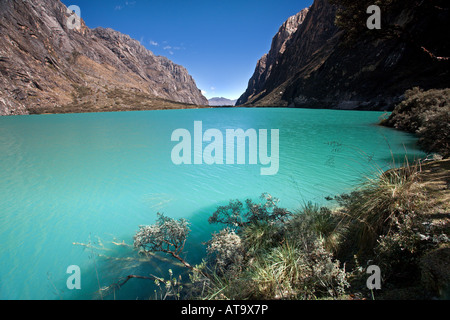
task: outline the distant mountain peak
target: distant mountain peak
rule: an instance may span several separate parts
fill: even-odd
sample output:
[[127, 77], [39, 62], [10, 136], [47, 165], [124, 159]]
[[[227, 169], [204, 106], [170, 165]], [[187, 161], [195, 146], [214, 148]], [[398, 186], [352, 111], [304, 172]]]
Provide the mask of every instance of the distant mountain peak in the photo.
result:
[[210, 106], [235, 106], [237, 100], [233, 100], [222, 97], [215, 97], [208, 100]]

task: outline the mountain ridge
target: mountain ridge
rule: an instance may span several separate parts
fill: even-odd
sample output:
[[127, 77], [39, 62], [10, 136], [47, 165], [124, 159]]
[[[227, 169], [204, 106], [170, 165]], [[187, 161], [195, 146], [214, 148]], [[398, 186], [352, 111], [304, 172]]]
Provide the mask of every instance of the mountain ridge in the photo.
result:
[[238, 100], [234, 100], [222, 97], [214, 97], [208, 100], [210, 105], [208, 106], [235, 106], [237, 101]]
[[197, 87], [194, 80], [185, 68], [174, 63], [165, 57], [157, 56], [129, 36], [108, 28], [89, 29], [81, 18], [81, 27], [72, 30], [66, 25], [70, 16], [65, 5], [58, 0], [44, 0], [37, 2], [32, 2], [17, 0], [1, 0], [0, 5], [0, 86], [0, 115], [39, 113], [89, 112], [96, 111], [141, 110], [160, 108], [189, 108], [209, 104]]
[[[450, 37], [449, 12], [448, 4], [439, 0], [409, 4], [402, 0], [394, 0], [395, 10], [387, 11], [389, 7], [383, 7], [384, 13], [382, 13], [384, 29], [361, 33], [353, 43], [345, 43], [346, 30], [336, 24], [339, 7], [326, 0], [315, 0], [302, 23], [291, 37], [284, 52], [280, 56], [267, 79], [259, 83], [249, 84], [249, 88], [259, 88], [250, 96], [245, 94], [239, 98], [239, 105], [250, 106], [269, 106], [371, 110], [392, 110], [394, 106], [402, 100], [405, 91], [416, 86], [426, 89], [448, 87], [450, 83], [450, 64], [448, 60], [435, 58], [428, 52], [432, 52], [437, 56], [450, 56], [448, 41]], [[390, 37], [384, 36], [391, 27], [398, 33]], [[365, 0], [360, 11], [366, 13]], [[345, 3], [349, 1], [333, 0], [333, 3]], [[368, 19], [369, 15], [362, 17]]]
[[303, 22], [310, 8], [305, 8], [295, 15], [290, 17], [282, 24], [277, 33], [273, 38], [270, 51], [261, 58], [258, 62], [253, 75], [249, 81], [248, 87], [245, 93], [238, 99], [236, 104], [239, 105], [244, 103], [253, 97], [261, 91], [270, 75], [272, 70], [278, 62], [278, 60], [284, 52], [292, 36], [297, 30]]

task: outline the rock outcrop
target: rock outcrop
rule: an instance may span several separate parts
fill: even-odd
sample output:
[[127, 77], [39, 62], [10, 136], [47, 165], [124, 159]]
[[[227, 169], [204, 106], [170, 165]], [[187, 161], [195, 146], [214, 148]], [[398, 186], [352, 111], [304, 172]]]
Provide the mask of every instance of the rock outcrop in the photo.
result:
[[1, 0], [0, 8], [0, 115], [52, 112], [104, 111], [111, 110], [150, 109], [170, 105], [169, 101], [174, 101], [177, 107], [192, 105], [207, 105], [208, 101], [202, 94], [185, 68], [175, 64], [165, 57], [156, 56], [137, 41], [114, 30], [101, 28], [89, 29], [81, 19], [81, 26], [70, 29], [68, 23], [73, 16], [68, 13], [66, 6], [58, 0], [27, 1], [19, 0]]
[[[249, 83], [249, 88], [239, 100], [239, 105], [256, 106], [270, 106], [378, 110], [391, 110], [403, 98], [403, 94], [406, 90], [417, 86], [425, 89], [450, 87], [450, 48], [449, 44], [450, 16], [448, 3], [440, 0], [410, 3], [406, 1], [396, 0], [396, 4], [400, 9], [392, 13], [382, 12], [383, 21], [382, 30], [373, 30], [363, 34], [350, 44], [344, 41], [345, 30], [335, 25], [337, 8], [326, 0], [315, 0], [301, 24], [286, 44], [286, 48], [280, 54], [268, 77], [261, 77], [261, 71], [264, 67], [264, 59], [259, 61], [255, 73]], [[396, 35], [386, 36], [387, 27], [395, 27]], [[362, 13], [367, 9], [362, 2]]]
[[288, 43], [291, 39], [292, 36], [303, 22], [309, 10], [307, 7], [295, 15], [290, 17], [280, 28], [276, 35], [273, 37], [271, 48], [268, 54], [265, 54], [258, 62], [253, 75], [249, 82], [247, 90], [237, 101], [237, 105], [243, 104], [254, 97], [263, 90], [265, 84], [271, 73], [273, 68], [277, 66], [279, 58], [282, 56], [286, 49]]

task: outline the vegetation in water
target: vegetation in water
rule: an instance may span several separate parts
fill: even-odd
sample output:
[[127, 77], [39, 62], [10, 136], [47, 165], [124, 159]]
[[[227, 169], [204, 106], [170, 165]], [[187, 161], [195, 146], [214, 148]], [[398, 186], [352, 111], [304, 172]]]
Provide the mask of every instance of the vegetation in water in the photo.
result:
[[[328, 199], [335, 204], [329, 208], [310, 203], [293, 212], [278, 207], [278, 199], [263, 193], [259, 202], [232, 200], [228, 205], [218, 207], [209, 219], [210, 223], [222, 224], [224, 228], [212, 235], [206, 246], [206, 255], [200, 265], [192, 265], [183, 251], [189, 232], [189, 223], [185, 220], [175, 220], [160, 214], [156, 223], [150, 226], [141, 226], [135, 236], [134, 246], [141, 254], [164, 253], [187, 268], [189, 280], [174, 277], [171, 270], [169, 280], [155, 277], [160, 292], [149, 298], [166, 299], [254, 299], [426, 299], [435, 297], [449, 298], [450, 278], [448, 267], [450, 246], [449, 233], [449, 193], [446, 185], [450, 182], [450, 160], [406, 163], [400, 168], [380, 172], [373, 178], [367, 178], [355, 191]], [[368, 276], [366, 272], [369, 265], [378, 265], [382, 272], [382, 289], [374, 292], [367, 288], [366, 283]]]

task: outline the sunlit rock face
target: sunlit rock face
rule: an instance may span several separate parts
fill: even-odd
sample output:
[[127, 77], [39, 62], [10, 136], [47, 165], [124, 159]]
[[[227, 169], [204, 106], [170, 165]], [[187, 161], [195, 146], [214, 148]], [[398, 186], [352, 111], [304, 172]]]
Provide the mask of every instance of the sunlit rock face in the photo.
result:
[[43, 106], [57, 112], [61, 106], [71, 105], [75, 106], [82, 105], [89, 111], [89, 105], [97, 108], [114, 104], [114, 93], [118, 92], [132, 98], [137, 93], [141, 97], [165, 99], [188, 104], [207, 105], [208, 101], [202, 94], [185, 68], [175, 64], [167, 58], [155, 55], [129, 36], [113, 30], [100, 28], [89, 29], [81, 18], [80, 25], [74, 28], [70, 24], [72, 18], [65, 5], [58, 0], [27, 1], [19, 0], [2, 0], [0, 6], [0, 115], [23, 114], [40, 110]]

